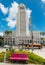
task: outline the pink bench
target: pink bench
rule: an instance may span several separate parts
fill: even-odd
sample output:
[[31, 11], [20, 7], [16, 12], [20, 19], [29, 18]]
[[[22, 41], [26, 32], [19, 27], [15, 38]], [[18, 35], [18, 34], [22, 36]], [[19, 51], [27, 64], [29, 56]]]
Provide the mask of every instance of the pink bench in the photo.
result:
[[28, 59], [28, 55], [26, 54], [20, 54], [12, 53], [9, 59], [12, 60], [22, 60], [27, 61]]

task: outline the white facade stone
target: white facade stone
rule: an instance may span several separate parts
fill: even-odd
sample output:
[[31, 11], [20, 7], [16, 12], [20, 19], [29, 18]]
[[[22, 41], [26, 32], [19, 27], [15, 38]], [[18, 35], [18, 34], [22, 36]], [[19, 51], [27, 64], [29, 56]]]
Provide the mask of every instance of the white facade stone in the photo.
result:
[[27, 15], [26, 10], [26, 6], [25, 8], [24, 4], [20, 4], [19, 7], [17, 15], [17, 25], [16, 32], [16, 36], [26, 36], [27, 24], [26, 23], [28, 22], [26, 16]]

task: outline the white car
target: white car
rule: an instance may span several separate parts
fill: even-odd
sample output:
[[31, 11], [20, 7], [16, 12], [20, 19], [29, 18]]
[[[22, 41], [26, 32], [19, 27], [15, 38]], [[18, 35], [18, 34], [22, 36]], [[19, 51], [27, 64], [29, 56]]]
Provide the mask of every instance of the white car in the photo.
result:
[[4, 48], [9, 48], [11, 46], [7, 45], [4, 45]]

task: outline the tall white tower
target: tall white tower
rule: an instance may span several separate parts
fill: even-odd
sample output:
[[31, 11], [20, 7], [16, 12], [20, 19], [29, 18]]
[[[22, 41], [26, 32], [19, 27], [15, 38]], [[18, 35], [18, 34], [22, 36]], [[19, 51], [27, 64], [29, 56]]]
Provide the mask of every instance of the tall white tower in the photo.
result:
[[16, 32], [16, 36], [23, 36], [21, 37], [26, 36], [27, 32], [27, 17], [26, 8], [24, 4], [20, 4], [18, 10], [17, 17], [17, 21], [16, 25], [17, 23]]

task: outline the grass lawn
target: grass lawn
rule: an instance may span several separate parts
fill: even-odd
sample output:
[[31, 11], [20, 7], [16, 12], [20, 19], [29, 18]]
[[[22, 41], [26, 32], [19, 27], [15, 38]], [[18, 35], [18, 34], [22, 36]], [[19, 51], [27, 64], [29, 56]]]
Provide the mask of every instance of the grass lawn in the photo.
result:
[[41, 57], [31, 52], [24, 50], [19, 51], [21, 50], [16, 50], [13, 52], [18, 53], [24, 53], [28, 54], [29, 61], [28, 59], [27, 63], [29, 63], [40, 64], [41, 64], [45, 63], [45, 59], [44, 59]]
[[[15, 53], [19, 53], [28, 54], [28, 58], [29, 58], [27, 62], [27, 64], [41, 64], [45, 63], [45, 59], [44, 59], [41, 57], [29, 51], [23, 50], [14, 50], [12, 53], [14, 52]], [[10, 55], [11, 55], [11, 51], [6, 51], [6, 60], [9, 61]], [[0, 62], [3, 62], [4, 60], [4, 53], [2, 53], [4, 52], [0, 53]]]

